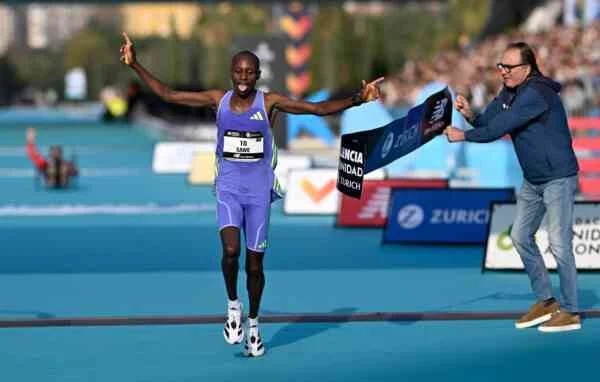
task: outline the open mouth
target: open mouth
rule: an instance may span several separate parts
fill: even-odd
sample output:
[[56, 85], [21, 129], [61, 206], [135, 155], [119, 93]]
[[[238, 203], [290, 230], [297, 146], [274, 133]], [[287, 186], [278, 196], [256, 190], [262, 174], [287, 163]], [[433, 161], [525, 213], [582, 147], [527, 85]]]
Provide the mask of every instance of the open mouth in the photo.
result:
[[242, 93], [246, 92], [249, 88], [247, 85], [239, 84], [238, 85], [238, 90]]

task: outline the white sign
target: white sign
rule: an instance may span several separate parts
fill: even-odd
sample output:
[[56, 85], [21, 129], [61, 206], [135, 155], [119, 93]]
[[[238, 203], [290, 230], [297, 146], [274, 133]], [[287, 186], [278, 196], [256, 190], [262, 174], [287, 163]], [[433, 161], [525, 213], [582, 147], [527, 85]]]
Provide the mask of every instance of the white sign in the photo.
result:
[[[337, 176], [338, 172], [337, 168], [325, 168], [321, 169], [299, 170], [292, 169], [289, 173], [288, 178], [288, 186], [284, 201], [284, 212], [288, 214], [308, 214], [335, 215], [338, 210], [338, 205], [340, 194], [336, 188]], [[385, 172], [382, 169], [371, 172], [364, 179], [371, 179], [380, 180], [384, 178]]]
[[65, 78], [65, 98], [71, 100], [85, 100], [87, 93], [87, 83], [86, 74], [83, 68], [78, 67], [70, 70], [66, 73]]
[[[516, 211], [516, 204], [499, 203], [493, 205], [485, 254], [484, 269], [507, 270], [524, 269], [523, 264], [511, 241], [509, 231], [512, 226]], [[575, 203], [573, 226], [573, 248], [577, 269], [600, 270], [600, 204], [592, 203]], [[548, 269], [556, 269], [556, 262], [551, 252], [546, 225], [545, 217], [536, 235], [536, 241]]]
[[336, 189], [337, 169], [328, 169], [296, 170], [290, 170], [288, 178], [288, 187], [284, 201], [284, 212], [290, 214], [327, 214], [332, 215], [336, 213], [338, 204], [339, 194]]
[[191, 169], [194, 157], [197, 152], [215, 152], [215, 143], [183, 142], [160, 142], [154, 146], [153, 165], [153, 171], [159, 173], [188, 173]]

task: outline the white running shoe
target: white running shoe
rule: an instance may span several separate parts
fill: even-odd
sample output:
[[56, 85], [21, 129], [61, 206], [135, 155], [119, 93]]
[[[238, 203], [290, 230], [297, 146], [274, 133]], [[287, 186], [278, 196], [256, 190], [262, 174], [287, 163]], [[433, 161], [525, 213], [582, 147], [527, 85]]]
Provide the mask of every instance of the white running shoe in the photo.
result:
[[265, 351], [264, 345], [260, 336], [259, 330], [257, 325], [249, 326], [248, 327], [245, 345], [245, 355], [249, 357], [258, 357], [263, 355]]
[[227, 319], [224, 326], [223, 333], [226, 342], [230, 344], [238, 344], [242, 342], [244, 338], [244, 331], [242, 322], [243, 312], [243, 307], [241, 303], [237, 306], [229, 306], [227, 312]]

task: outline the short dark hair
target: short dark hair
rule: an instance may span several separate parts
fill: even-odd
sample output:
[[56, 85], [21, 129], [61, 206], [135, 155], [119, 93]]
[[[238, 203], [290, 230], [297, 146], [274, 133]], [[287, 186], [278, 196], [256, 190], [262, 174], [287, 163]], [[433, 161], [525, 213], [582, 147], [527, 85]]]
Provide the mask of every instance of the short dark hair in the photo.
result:
[[260, 70], [260, 61], [257, 55], [255, 54], [251, 51], [247, 50], [244, 50], [239, 52], [234, 55], [231, 62], [233, 68], [234, 63], [242, 57], [247, 57], [254, 61], [255, 66], [257, 71]]
[[519, 50], [521, 58], [521, 62], [527, 64], [531, 66], [531, 74], [542, 74], [538, 66], [536, 57], [534, 52], [530, 45], [525, 42], [513, 42], [508, 45], [506, 49], [507, 50], [515, 49]]

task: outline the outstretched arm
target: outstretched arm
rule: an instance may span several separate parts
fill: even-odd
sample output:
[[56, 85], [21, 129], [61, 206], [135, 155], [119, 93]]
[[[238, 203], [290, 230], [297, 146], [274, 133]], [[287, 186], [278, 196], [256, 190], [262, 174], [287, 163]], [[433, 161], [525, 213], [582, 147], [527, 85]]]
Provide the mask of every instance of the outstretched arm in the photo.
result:
[[299, 100], [295, 100], [283, 95], [275, 93], [268, 93], [266, 101], [267, 110], [271, 111], [275, 109], [294, 114], [313, 114], [322, 116], [336, 113], [354, 106], [377, 99], [380, 95], [378, 85], [384, 80], [383, 76], [371, 82], [367, 83], [363, 80], [361, 91], [355, 95], [344, 99], [325, 101], [315, 103]]
[[510, 133], [515, 130], [526, 126], [532, 121], [544, 114], [549, 107], [543, 96], [531, 87], [524, 90], [515, 100], [512, 106], [508, 109], [495, 115], [478, 128], [465, 132], [464, 137], [466, 141], [483, 143], [490, 142]]
[[26, 134], [26, 150], [28, 155], [30, 159], [39, 170], [43, 170], [47, 167], [47, 162], [42, 155], [38, 152], [35, 144], [36, 130], [33, 128], [28, 128]]
[[494, 115], [484, 124], [480, 125], [477, 129], [463, 131], [452, 126], [447, 127], [444, 132], [450, 142], [466, 141], [484, 143], [493, 141], [515, 130], [526, 126], [533, 120], [540, 117], [547, 110], [549, 106], [540, 94], [535, 90], [531, 88], [526, 88], [524, 92], [518, 97], [510, 108], [500, 113]]
[[156, 78], [149, 72], [137, 61], [135, 52], [132, 41], [124, 31], [123, 34], [124, 42], [120, 49], [121, 57], [121, 61], [132, 68], [145, 83], [159, 96], [167, 102], [199, 107], [208, 106], [217, 106], [225, 92], [221, 90], [211, 90], [199, 92], [178, 91], [174, 90]]

